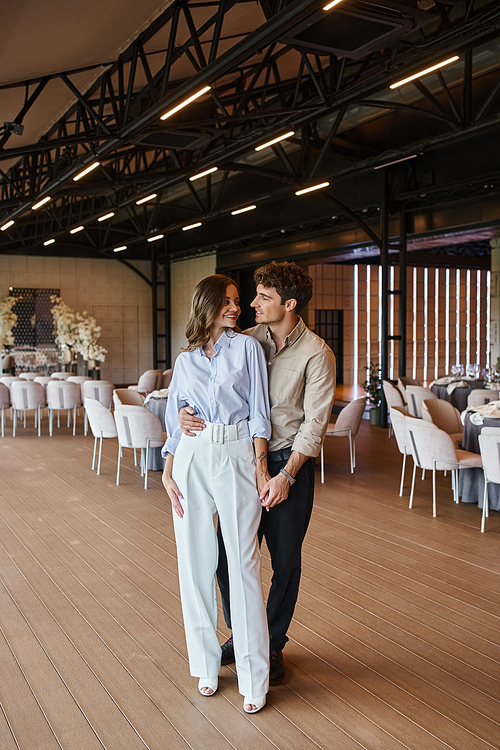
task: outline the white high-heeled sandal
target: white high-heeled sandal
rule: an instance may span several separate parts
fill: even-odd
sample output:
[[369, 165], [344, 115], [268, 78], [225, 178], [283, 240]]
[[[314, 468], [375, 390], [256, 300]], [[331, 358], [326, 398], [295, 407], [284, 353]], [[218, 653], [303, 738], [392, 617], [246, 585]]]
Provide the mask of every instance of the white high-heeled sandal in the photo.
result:
[[[209, 697], [213, 696], [216, 692], [218, 688], [218, 677], [213, 678], [199, 678], [198, 689], [201, 695], [205, 697]], [[203, 689], [208, 689], [213, 691], [211, 693], [207, 693], [203, 692]]]
[[[264, 706], [266, 702], [266, 695], [262, 695], [255, 698], [244, 697], [244, 701], [243, 706], [245, 712], [251, 714], [256, 713], [261, 710]], [[247, 709], [246, 705], [251, 705], [256, 706], [252, 709]]]

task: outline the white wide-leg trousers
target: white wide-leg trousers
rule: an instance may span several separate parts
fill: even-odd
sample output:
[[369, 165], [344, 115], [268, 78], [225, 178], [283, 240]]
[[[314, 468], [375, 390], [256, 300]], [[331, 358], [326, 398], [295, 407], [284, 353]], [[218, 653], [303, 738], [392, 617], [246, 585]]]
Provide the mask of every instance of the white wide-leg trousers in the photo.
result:
[[255, 481], [255, 466], [253, 446], [248, 431], [248, 422], [228, 426], [210, 423], [195, 437], [182, 436], [174, 457], [173, 477], [182, 494], [183, 517], [174, 516], [181, 598], [191, 675], [198, 677], [216, 677], [220, 671], [221, 649], [216, 633], [217, 609], [215, 574], [218, 560], [218, 542], [213, 517], [218, 512], [227, 553], [232, 617], [232, 627], [239, 691], [243, 696], [256, 697], [267, 693], [269, 674], [269, 638], [260, 577], [260, 554], [257, 536], [261, 515], [261, 507]]

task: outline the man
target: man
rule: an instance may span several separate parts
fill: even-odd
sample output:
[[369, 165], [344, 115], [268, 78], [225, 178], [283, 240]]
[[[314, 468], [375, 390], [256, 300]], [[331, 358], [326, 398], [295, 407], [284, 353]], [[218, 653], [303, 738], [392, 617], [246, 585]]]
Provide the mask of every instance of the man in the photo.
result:
[[[264, 537], [271, 556], [273, 575], [267, 603], [267, 612], [270, 640], [270, 685], [281, 684], [285, 675], [282, 651], [288, 639], [286, 634], [292, 618], [298, 595], [301, 571], [301, 549], [312, 511], [314, 488], [314, 458], [319, 455], [331, 413], [335, 387], [335, 357], [325, 342], [307, 328], [298, 314], [312, 298], [312, 280], [306, 272], [293, 262], [271, 262], [254, 273], [257, 294], [251, 305], [255, 309], [256, 327], [244, 331], [262, 343], [268, 363], [272, 434], [268, 447], [268, 480], [259, 494], [263, 510], [259, 533], [259, 541]], [[228, 575], [224, 544], [219, 530], [219, 564], [217, 573], [226, 624], [231, 629]], [[179, 413], [181, 428], [188, 434], [204, 428], [204, 422], [194, 416], [194, 410], [187, 408]], [[231, 637], [222, 647], [222, 665], [235, 661]]]

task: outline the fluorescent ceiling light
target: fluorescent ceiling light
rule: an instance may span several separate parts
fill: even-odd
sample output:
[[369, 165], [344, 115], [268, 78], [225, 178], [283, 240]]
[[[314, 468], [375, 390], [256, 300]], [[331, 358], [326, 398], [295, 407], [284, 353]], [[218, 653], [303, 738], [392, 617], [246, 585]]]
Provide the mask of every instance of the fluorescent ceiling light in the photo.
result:
[[146, 240], [149, 242], [153, 242], [161, 239], [165, 236], [162, 234], [158, 234], [158, 235], [151, 237]]
[[84, 226], [82, 225], [70, 230], [70, 234], [74, 234], [83, 230], [84, 228]]
[[182, 231], [187, 231], [194, 228], [201, 226], [203, 224], [200, 222], [198, 222], [196, 223], [182, 227]]
[[374, 170], [382, 169], [382, 168], [402, 162], [416, 158], [419, 154], [414, 154], [412, 155], [391, 161], [374, 167]]
[[51, 200], [51, 197], [47, 196], [34, 205], [32, 206], [32, 210], [36, 210]]
[[322, 183], [299, 190], [295, 192], [295, 195], [299, 196], [316, 190], [324, 188], [329, 186], [330, 183], [326, 181]]
[[283, 140], [291, 137], [294, 135], [294, 131], [290, 131], [286, 133], [267, 142], [255, 148], [255, 151], [259, 151], [263, 149], [271, 146]]
[[81, 172], [74, 177], [73, 176], [73, 181], [77, 181], [79, 180], [100, 165], [100, 162], [95, 162], [89, 166]]
[[341, 2], [343, 1], [341, 0], [333, 0], [333, 1], [329, 3], [325, 6], [323, 8], [324, 11], [328, 11], [329, 10]]
[[136, 201], [136, 205], [139, 205], [146, 202], [151, 200], [157, 197], [157, 194], [152, 194], [148, 196], [147, 196]]
[[114, 216], [115, 214], [114, 212], [110, 212], [110, 213], [104, 215], [98, 218], [98, 221], [101, 222]]
[[256, 208], [256, 205], [252, 205], [239, 209], [235, 210], [231, 212], [231, 215], [235, 215], [252, 210]]
[[218, 168], [217, 167], [213, 167], [209, 169], [208, 169], [189, 178], [190, 181], [194, 181], [205, 176], [210, 174], [218, 170]]
[[7, 230], [7, 229], [13, 225], [14, 225], [14, 220], [11, 220], [7, 222], [7, 223], [0, 227], [0, 230], [3, 231]]
[[176, 113], [178, 111], [186, 106], [210, 90], [211, 90], [211, 86], [207, 85], [187, 99], [182, 102], [178, 105], [161, 116], [160, 120], [164, 120]]
[[453, 62], [459, 59], [458, 54], [442, 62], [421, 71], [415, 74], [395, 83], [390, 85], [390, 89], [394, 89], [405, 84], [436, 70]]
[[45, 246], [47, 246], [51, 244], [55, 243], [55, 239], [53, 238], [47, 240], [42, 244]]
[[113, 252], [119, 252], [127, 249], [127, 246], [123, 245], [125, 246], [120, 246], [113, 249]]

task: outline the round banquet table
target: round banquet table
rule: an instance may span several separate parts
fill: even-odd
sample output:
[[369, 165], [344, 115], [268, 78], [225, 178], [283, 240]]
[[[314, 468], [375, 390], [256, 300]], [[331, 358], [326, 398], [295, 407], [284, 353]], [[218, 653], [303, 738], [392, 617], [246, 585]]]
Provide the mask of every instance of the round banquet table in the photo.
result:
[[[151, 398], [145, 405], [146, 408], [159, 417], [164, 431], [166, 431], [165, 422], [165, 417], [167, 402], [167, 398]], [[161, 448], [150, 448], [149, 455], [148, 470], [159, 471], [163, 471], [164, 467], [165, 461], [161, 454]]]
[[473, 381], [466, 387], [458, 387], [453, 390], [451, 394], [448, 393], [446, 385], [432, 385], [431, 389], [438, 398], [445, 400], [451, 403], [462, 413], [467, 407], [468, 397], [472, 390], [479, 388], [484, 388], [484, 383], [482, 379], [477, 381]]
[[[462, 502], [471, 503], [478, 503], [479, 508], [483, 508], [484, 482], [484, 477], [482, 469], [478, 468], [461, 469], [459, 475], [459, 493], [462, 498]], [[491, 427], [500, 428], [500, 419], [489, 418], [484, 418], [483, 425], [476, 425], [471, 422], [470, 417], [470, 413], [465, 414], [464, 429], [464, 433], [462, 443], [462, 449], [480, 454], [478, 438], [483, 427]], [[489, 510], [500, 510], [500, 484], [489, 483], [488, 489]]]

